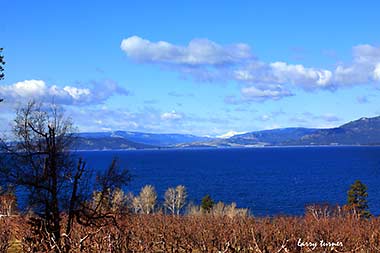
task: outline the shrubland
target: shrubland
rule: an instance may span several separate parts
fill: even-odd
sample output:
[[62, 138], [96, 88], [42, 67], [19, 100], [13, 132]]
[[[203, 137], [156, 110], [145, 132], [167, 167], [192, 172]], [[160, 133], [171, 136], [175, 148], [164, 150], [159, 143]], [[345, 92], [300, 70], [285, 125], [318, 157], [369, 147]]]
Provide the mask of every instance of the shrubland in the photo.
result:
[[[161, 212], [148, 214], [114, 213], [111, 219], [102, 224], [93, 224], [85, 226], [75, 222], [72, 231], [68, 235], [61, 231], [62, 235], [70, 245], [70, 252], [263, 252], [380, 252], [380, 218], [363, 218], [348, 211], [343, 210], [332, 213], [326, 212], [325, 207], [314, 207], [302, 217], [257, 217], [245, 215], [238, 215], [232, 216], [227, 213], [203, 213], [180, 215], [166, 215]], [[32, 215], [17, 215], [0, 218], [0, 248], [2, 252], [13, 252], [47, 252], [61, 252], [54, 246], [54, 242], [47, 236], [40, 236], [45, 233], [43, 225], [31, 227], [30, 221]], [[317, 242], [317, 247], [301, 245], [307, 242]], [[68, 215], [62, 214], [61, 219], [66, 220]]]

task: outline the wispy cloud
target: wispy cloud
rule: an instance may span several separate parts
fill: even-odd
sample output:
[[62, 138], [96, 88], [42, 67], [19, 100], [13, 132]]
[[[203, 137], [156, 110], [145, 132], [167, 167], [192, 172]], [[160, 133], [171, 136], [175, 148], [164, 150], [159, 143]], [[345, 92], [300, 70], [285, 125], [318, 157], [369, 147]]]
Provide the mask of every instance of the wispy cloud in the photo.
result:
[[164, 120], [179, 120], [183, 118], [183, 115], [179, 113], [175, 112], [177, 111], [172, 111], [170, 112], [166, 112], [161, 114], [161, 119]]
[[148, 100], [144, 100], [143, 103], [146, 104], [157, 104], [159, 101], [155, 99], [150, 99]]
[[289, 122], [293, 123], [295, 124], [291, 126], [306, 127], [311, 127], [324, 128], [337, 127], [338, 125], [343, 123], [343, 119], [340, 117], [334, 114], [330, 113], [319, 114], [317, 115], [310, 112], [305, 112], [300, 114], [294, 115], [293, 116], [289, 118]]
[[359, 104], [366, 104], [370, 102], [367, 96], [357, 96], [357, 97], [356, 99]]
[[293, 95], [290, 91], [285, 89], [281, 86], [277, 85], [278, 86], [271, 86], [273, 85], [261, 89], [254, 86], [253, 86], [242, 88], [241, 91], [242, 99], [246, 101], [262, 101], [270, 99], [274, 100], [278, 100], [284, 97], [291, 96]]
[[229, 96], [225, 97], [224, 102], [228, 104], [241, 104], [253, 102], [262, 102], [268, 100], [276, 100], [295, 95], [290, 91], [285, 89], [280, 85], [272, 85], [264, 86], [260, 85], [260, 87], [250, 86], [244, 87], [240, 89], [241, 96], [239, 97], [233, 96]]
[[169, 96], [176, 97], [192, 97], [195, 95], [192, 93], [185, 93], [173, 91], [172, 91], [168, 93]]
[[105, 130], [110, 131], [123, 130], [144, 132], [157, 133], [177, 133], [202, 135], [219, 135], [226, 132], [226, 129], [236, 129], [236, 131], [241, 131], [239, 121], [230, 117], [230, 116], [223, 118], [219, 115], [212, 116], [201, 116], [176, 110], [170, 111], [164, 111], [151, 106], [145, 106], [134, 111], [130, 111], [129, 109], [120, 107], [116, 108], [109, 108], [105, 106], [89, 106], [85, 108], [79, 107], [68, 107], [68, 114], [71, 116], [81, 132], [101, 131]]
[[333, 114], [323, 114], [325, 115], [315, 116], [314, 119], [321, 119], [325, 121], [326, 122], [340, 122], [342, 119], [339, 117]]

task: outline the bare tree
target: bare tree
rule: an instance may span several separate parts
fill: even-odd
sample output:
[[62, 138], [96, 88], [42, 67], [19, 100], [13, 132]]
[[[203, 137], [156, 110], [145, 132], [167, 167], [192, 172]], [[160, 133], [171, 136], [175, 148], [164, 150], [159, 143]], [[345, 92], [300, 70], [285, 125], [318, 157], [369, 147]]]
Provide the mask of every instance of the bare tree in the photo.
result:
[[[15, 190], [11, 188], [13, 187], [8, 187], [8, 189], [4, 192], [0, 194], [0, 216], [10, 216], [16, 212], [17, 204], [17, 200], [14, 191]], [[1, 188], [0, 190], [1, 192]]]
[[248, 209], [241, 208], [237, 208], [237, 206], [235, 202], [233, 202], [229, 205], [227, 205], [222, 202], [219, 202], [213, 206], [211, 210], [211, 213], [215, 216], [226, 216], [230, 218], [241, 217], [247, 217], [248, 215]]
[[126, 213], [127, 209], [127, 200], [128, 200], [127, 196], [122, 189], [118, 188], [115, 188], [111, 193], [111, 189], [108, 189], [105, 194], [99, 191], [95, 191], [93, 194], [93, 199], [91, 204], [92, 208], [98, 208], [100, 211], [105, 212], [110, 212], [116, 214]]
[[186, 202], [187, 194], [186, 187], [182, 185], [178, 185], [176, 188], [176, 206], [177, 214], [178, 216], [180, 212], [183, 207], [185, 206]]
[[157, 194], [154, 187], [150, 185], [147, 185], [142, 188], [138, 197], [135, 197], [133, 201], [134, 203], [135, 210], [137, 210], [143, 213], [148, 214], [153, 213], [156, 205], [157, 198]]
[[71, 120], [67, 118], [54, 106], [48, 109], [35, 102], [29, 102], [27, 106], [18, 109], [13, 130], [15, 140], [15, 144], [7, 149], [10, 154], [9, 164], [12, 166], [11, 170], [6, 170], [6, 174], [7, 178], [13, 185], [20, 186], [29, 191], [29, 204], [43, 219], [47, 230], [51, 235], [55, 242], [59, 242], [61, 226], [60, 217], [60, 192], [66, 188], [70, 182], [66, 178], [71, 178], [70, 175], [74, 175], [72, 160], [70, 159], [68, 151], [72, 143], [71, 133], [73, 128]]
[[139, 196], [135, 196], [137, 197], [132, 197], [132, 204], [133, 212], [136, 214], [140, 212], [141, 210], [141, 202]]
[[111, 211], [115, 213], [126, 213], [127, 211], [128, 194], [127, 196], [124, 192], [124, 191], [119, 188], [118, 188], [116, 189], [115, 189], [112, 195], [111, 207]]
[[[107, 191], [112, 191], [130, 180], [127, 170], [119, 171], [114, 160], [111, 165], [103, 174], [98, 174], [95, 181], [90, 170], [88, 170], [84, 161], [74, 157], [70, 151], [75, 139], [73, 133], [75, 129], [70, 118], [66, 117], [61, 109], [54, 105], [45, 105], [31, 101], [26, 106], [20, 108], [17, 112], [13, 130], [14, 138], [11, 145], [3, 143], [6, 154], [5, 162], [1, 170], [2, 175], [6, 182], [20, 188], [24, 191], [29, 193], [28, 199], [30, 208], [39, 216], [35, 219], [30, 222], [38, 224], [34, 227], [43, 227], [43, 235], [47, 237], [49, 242], [52, 242], [51, 248], [58, 252], [63, 250], [69, 253], [70, 247], [68, 240], [63, 243], [61, 232], [65, 232], [66, 236], [70, 235], [74, 218], [82, 225], [93, 224], [92, 221], [107, 217], [107, 215], [87, 205], [90, 194], [94, 189], [101, 193], [100, 198], [105, 198]], [[68, 214], [65, 224], [61, 218], [62, 211]]]
[[165, 193], [165, 200], [164, 205], [173, 215], [175, 214], [179, 215], [181, 209], [185, 206], [186, 202], [187, 194], [186, 187], [182, 185], [178, 185], [175, 189], [173, 188], [168, 188], [168, 189]]
[[170, 212], [170, 213], [174, 215], [176, 212], [176, 190], [174, 188], [170, 187], [170, 189], [169, 187], [165, 193], [164, 200], [164, 205]]

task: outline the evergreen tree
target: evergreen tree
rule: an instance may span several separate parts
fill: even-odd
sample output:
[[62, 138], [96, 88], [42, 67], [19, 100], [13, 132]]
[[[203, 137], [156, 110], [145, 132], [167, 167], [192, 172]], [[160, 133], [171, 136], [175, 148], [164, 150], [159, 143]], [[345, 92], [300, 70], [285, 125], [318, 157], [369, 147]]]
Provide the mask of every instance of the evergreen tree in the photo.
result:
[[4, 60], [4, 56], [2, 54], [3, 48], [0, 48], [0, 79], [1, 81], [4, 77], [4, 72], [3, 74], [4, 69], [3, 67], [5, 63]]
[[[3, 48], [0, 48], [0, 80], [4, 79], [4, 69], [3, 67], [5, 63], [4, 60], [4, 56], [2, 54]], [[0, 98], [0, 102], [4, 101], [3, 100], [3, 98]]]
[[214, 204], [214, 202], [208, 193], [207, 195], [205, 195], [202, 199], [201, 207], [203, 211], [208, 212], [208, 214], [211, 210]]
[[355, 209], [361, 217], [369, 218], [371, 215], [368, 209], [368, 203], [367, 199], [368, 195], [367, 190], [367, 186], [360, 181], [361, 180], [356, 180], [351, 186], [348, 192], [348, 205]]

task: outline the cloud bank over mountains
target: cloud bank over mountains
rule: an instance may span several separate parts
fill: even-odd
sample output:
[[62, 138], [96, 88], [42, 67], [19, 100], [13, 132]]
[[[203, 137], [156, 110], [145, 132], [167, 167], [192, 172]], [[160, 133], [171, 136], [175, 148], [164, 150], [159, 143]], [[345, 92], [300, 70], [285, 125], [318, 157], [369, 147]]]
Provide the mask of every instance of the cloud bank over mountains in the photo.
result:
[[269, 62], [260, 61], [252, 52], [249, 45], [242, 43], [227, 45], [222, 45], [207, 39], [193, 39], [186, 45], [177, 45], [162, 41], [154, 42], [135, 36], [121, 40], [121, 49], [133, 60], [139, 63], [155, 64], [179, 72], [182, 76], [191, 77], [199, 81], [235, 81], [243, 85], [240, 98], [234, 98], [235, 103], [239, 102], [251, 102], [255, 101], [276, 100], [293, 95], [292, 89], [299, 88], [309, 91], [322, 90], [329, 90], [333, 91], [344, 87], [380, 83], [380, 48], [366, 44], [353, 47], [352, 52], [352, 60], [348, 63], [339, 63], [332, 69], [327, 69], [312, 67], [307, 67], [301, 64], [293, 64], [281, 61]]

